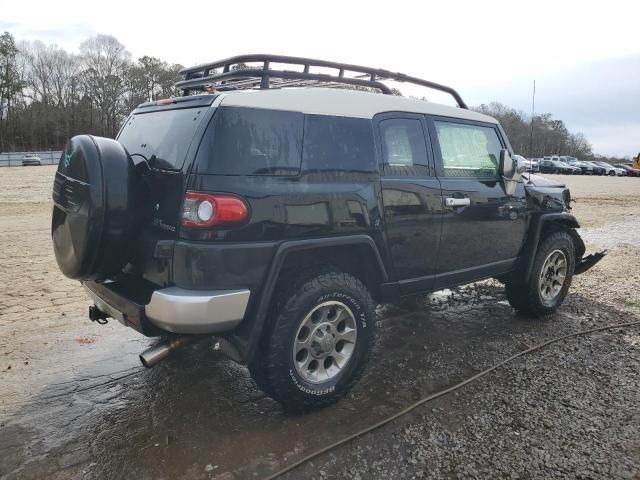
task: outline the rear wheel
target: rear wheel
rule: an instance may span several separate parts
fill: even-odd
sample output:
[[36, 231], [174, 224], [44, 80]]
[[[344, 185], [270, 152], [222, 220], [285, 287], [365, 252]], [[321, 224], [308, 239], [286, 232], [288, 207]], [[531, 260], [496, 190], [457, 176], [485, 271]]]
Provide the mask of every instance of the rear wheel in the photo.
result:
[[347, 393], [362, 373], [372, 344], [374, 323], [374, 303], [365, 285], [353, 276], [342, 272], [330, 271], [294, 283], [293, 287], [281, 296], [274, 310], [273, 324], [266, 334], [265, 340], [249, 366], [253, 378], [263, 391], [290, 411], [303, 411], [326, 406], [335, 402]]
[[541, 241], [536, 254], [529, 282], [513, 281], [506, 284], [506, 292], [508, 301], [518, 312], [535, 317], [545, 316], [555, 312], [565, 299], [572, 281], [575, 265], [575, 251], [573, 241], [568, 232], [562, 230], [551, 233]]

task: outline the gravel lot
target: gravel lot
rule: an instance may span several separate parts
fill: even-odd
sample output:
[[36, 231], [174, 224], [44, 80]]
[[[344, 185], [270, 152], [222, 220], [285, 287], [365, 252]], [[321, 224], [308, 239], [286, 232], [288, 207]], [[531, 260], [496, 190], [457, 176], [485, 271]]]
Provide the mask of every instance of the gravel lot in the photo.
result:
[[[152, 342], [112, 321], [102, 328], [85, 319], [88, 303], [78, 283], [65, 279], [57, 269], [50, 244], [50, 190], [55, 167], [0, 168], [0, 385], [0, 478], [262, 478], [321, 447], [396, 412], [416, 400], [455, 383], [523, 349], [562, 334], [606, 324], [640, 320], [640, 178], [556, 177], [569, 183], [588, 250], [608, 248], [611, 254], [589, 272], [576, 278], [564, 307], [548, 320], [536, 322], [517, 317], [509, 307], [498, 282], [489, 281], [437, 294], [412, 311], [389, 306], [380, 308], [380, 334], [369, 370], [348, 398], [325, 410], [302, 416], [287, 416], [257, 389], [244, 369], [223, 358], [212, 344], [202, 343], [183, 350], [151, 371], [139, 368], [136, 354]], [[322, 456], [289, 474], [286, 478], [640, 478], [640, 326], [570, 339], [518, 360], [482, 380], [435, 401], [381, 429]]]

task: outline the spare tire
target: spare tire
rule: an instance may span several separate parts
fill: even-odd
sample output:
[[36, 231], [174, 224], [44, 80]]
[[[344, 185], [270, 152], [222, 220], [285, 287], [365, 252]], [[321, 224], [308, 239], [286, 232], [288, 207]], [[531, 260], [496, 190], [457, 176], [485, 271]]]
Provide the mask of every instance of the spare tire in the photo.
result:
[[69, 278], [81, 280], [97, 280], [119, 273], [129, 260], [136, 221], [134, 198], [137, 183], [134, 163], [124, 146], [115, 140], [87, 135], [80, 135], [72, 138], [67, 144], [62, 154], [55, 177], [53, 191], [52, 239], [57, 262], [62, 272]]

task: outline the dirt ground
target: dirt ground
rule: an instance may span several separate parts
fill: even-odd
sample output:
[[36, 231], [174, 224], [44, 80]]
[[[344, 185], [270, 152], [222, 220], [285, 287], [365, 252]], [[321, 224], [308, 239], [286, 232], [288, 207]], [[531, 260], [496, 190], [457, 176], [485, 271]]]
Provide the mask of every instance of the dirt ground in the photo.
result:
[[[210, 342], [183, 349], [152, 370], [143, 370], [136, 355], [152, 342], [115, 322], [99, 327], [85, 318], [89, 303], [78, 283], [64, 278], [57, 269], [50, 242], [50, 193], [55, 167], [0, 168], [0, 478], [262, 478], [317, 449], [400, 410], [413, 401], [454, 384], [526, 347], [562, 334], [606, 324], [640, 320], [640, 178], [554, 176], [570, 185], [588, 251], [607, 248], [610, 254], [588, 273], [575, 278], [570, 295], [560, 311], [545, 321], [524, 320], [512, 312], [497, 281], [488, 281], [435, 294], [416, 309], [380, 306], [379, 338], [367, 373], [346, 399], [327, 409], [302, 416], [286, 415], [257, 389], [245, 369], [224, 358]], [[381, 429], [304, 465], [285, 478], [640, 478], [640, 327], [614, 330], [563, 342], [517, 361], [494, 374], [427, 405]]]

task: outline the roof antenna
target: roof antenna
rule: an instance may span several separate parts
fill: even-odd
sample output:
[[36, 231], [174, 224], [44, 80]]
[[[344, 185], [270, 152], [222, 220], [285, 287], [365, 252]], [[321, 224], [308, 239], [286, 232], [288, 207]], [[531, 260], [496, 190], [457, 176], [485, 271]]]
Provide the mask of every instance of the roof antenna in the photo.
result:
[[535, 103], [536, 82], [534, 78], [533, 83], [532, 106], [531, 117], [530, 140], [529, 150], [529, 154], [530, 160], [533, 156], [533, 144], [534, 126], [535, 104]]
[[534, 126], [535, 103], [536, 82], [534, 78], [533, 83], [532, 102], [531, 119], [530, 134], [529, 157], [529, 182], [531, 181], [530, 178], [532, 172], [533, 174], [533, 148]]

